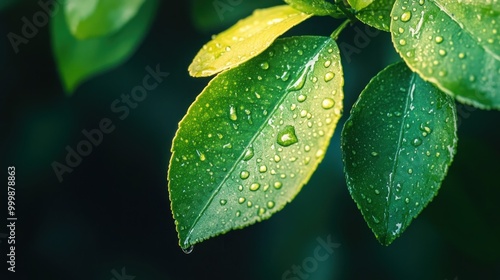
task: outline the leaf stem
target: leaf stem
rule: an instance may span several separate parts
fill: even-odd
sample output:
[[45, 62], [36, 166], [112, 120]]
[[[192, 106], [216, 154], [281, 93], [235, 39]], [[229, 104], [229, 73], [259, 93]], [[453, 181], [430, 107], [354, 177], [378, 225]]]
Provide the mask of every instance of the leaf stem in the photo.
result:
[[355, 22], [357, 20], [353, 12], [352, 8], [345, 6], [349, 4], [345, 4], [347, 3], [343, 1], [345, 0], [335, 0], [335, 4], [337, 4], [337, 6], [347, 17], [347, 18], [351, 20], [351, 22]]
[[332, 32], [330, 36], [333, 40], [337, 40], [340, 34], [351, 21], [350, 19], [347, 19]]

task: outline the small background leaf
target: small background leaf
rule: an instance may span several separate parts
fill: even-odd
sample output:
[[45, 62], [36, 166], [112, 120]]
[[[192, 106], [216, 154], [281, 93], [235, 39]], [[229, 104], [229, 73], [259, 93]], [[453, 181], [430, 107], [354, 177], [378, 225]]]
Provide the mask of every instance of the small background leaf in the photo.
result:
[[210, 76], [222, 71], [235, 67], [245, 62], [259, 54], [271, 45], [274, 40], [292, 27], [312, 16], [301, 12], [287, 5], [283, 5], [270, 8], [257, 10], [250, 16], [244, 19], [225, 31], [219, 34], [212, 40], [205, 45], [198, 53], [189, 67], [189, 74], [196, 77], [205, 76]]
[[64, 84], [65, 90], [69, 93], [73, 92], [80, 83], [91, 76], [117, 66], [131, 56], [146, 34], [151, 22], [154, 17], [157, 4], [157, 0], [147, 0], [137, 15], [118, 32], [108, 36], [83, 40], [79, 40], [72, 36], [65, 21], [64, 13], [57, 13], [54, 17], [51, 25], [52, 39], [52, 47], [57, 62], [58, 68]]
[[83, 1], [77, 0], [66, 0], [64, 3], [64, 11], [67, 23], [72, 34], [79, 39], [86, 39], [108, 35], [114, 33], [120, 29], [136, 15], [145, 0], [87, 0]]
[[396, 49], [411, 69], [419, 73], [422, 78], [435, 84], [443, 91], [455, 97], [462, 102], [482, 108], [491, 108], [500, 109], [500, 34], [498, 24], [500, 20], [500, 13], [493, 3], [487, 4], [483, 1], [468, 1], [456, 2], [440, 0], [426, 1], [407, 1], [397, 0], [392, 13], [391, 33], [393, 42]]
[[298, 10], [308, 13], [320, 16], [324, 16], [328, 15], [333, 16], [337, 18], [344, 18], [346, 17], [342, 11], [334, 4], [325, 0], [285, 0], [289, 5]]
[[388, 245], [404, 231], [411, 222], [436, 195], [455, 153], [457, 141], [456, 130], [456, 114], [453, 99], [440, 91], [431, 84], [424, 81], [415, 73], [411, 72], [403, 62], [390, 66], [378, 74], [367, 86], [354, 106], [342, 132], [342, 147], [344, 164], [349, 191], [369, 226], [382, 244]]
[[172, 155], [168, 176], [170, 196], [181, 247], [186, 248], [210, 237], [266, 219], [281, 209], [296, 196], [323, 158], [341, 112], [343, 95], [343, 78], [339, 52], [335, 42], [330, 37], [295, 37], [277, 40], [268, 50], [241, 66], [220, 74], [214, 78], [194, 102], [181, 122], [173, 142]]
[[[357, 6], [364, 7], [356, 12], [356, 17], [362, 22], [380, 30], [389, 32], [390, 28], [390, 24], [391, 20], [390, 15], [395, 0], [384, 0], [364, 1], [348, 0], [351, 6], [355, 7]], [[363, 6], [367, 4], [367, 6]]]

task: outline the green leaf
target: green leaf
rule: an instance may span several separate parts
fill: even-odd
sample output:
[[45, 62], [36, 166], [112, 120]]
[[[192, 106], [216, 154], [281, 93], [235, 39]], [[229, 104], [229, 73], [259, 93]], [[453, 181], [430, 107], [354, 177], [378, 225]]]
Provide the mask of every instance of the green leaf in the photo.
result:
[[115, 67], [123, 62], [131, 56], [139, 45], [146, 34], [153, 19], [157, 5], [157, 0], [147, 0], [137, 15], [118, 32], [108, 36], [83, 40], [78, 40], [72, 36], [65, 21], [63, 13], [57, 13], [53, 19], [51, 26], [52, 43], [53, 51], [55, 55], [58, 68], [66, 91], [69, 93], [73, 92], [78, 85], [92, 76]]
[[413, 72], [401, 61], [388, 67], [377, 75], [363, 91], [354, 106], [342, 132], [341, 145], [348, 187], [352, 197], [361, 211], [368, 225], [382, 244], [388, 245], [404, 231], [411, 222], [436, 195], [456, 151], [457, 140], [456, 131], [456, 113], [453, 99], [440, 91], [431, 84], [422, 80], [417, 74]]
[[86, 39], [108, 35], [113, 33], [119, 30], [137, 14], [145, 0], [88, 0], [84, 1], [78, 0], [66, 0], [64, 3], [64, 9], [66, 20], [70, 28], [71, 33], [78, 39]]
[[333, 16], [339, 18], [345, 18], [344, 13], [334, 4], [325, 0], [283, 0], [287, 3], [294, 8], [303, 12], [320, 16], [324, 16], [328, 15]]
[[221, 33], [205, 45], [198, 53], [189, 67], [189, 74], [195, 77], [210, 76], [220, 72], [237, 66], [247, 61], [256, 56], [269, 47], [275, 39], [294, 26], [310, 17], [311, 15], [300, 12], [287, 5], [283, 5], [265, 9], [257, 10], [250, 16], [240, 21], [232, 27]]
[[376, 0], [348, 0], [349, 5], [356, 10], [359, 11], [365, 8], [374, 2]]
[[440, 0], [414, 1], [407, 1], [397, 0], [392, 13], [391, 33], [394, 46], [412, 70], [418, 72], [422, 78], [435, 84], [443, 91], [453, 96], [460, 101], [481, 108], [491, 108], [500, 109], [500, 35], [500, 29], [498, 25], [500, 18], [499, 6], [487, 1], [464, 1], [460, 2]]
[[244, 64], [216, 76], [196, 99], [181, 122], [173, 142], [168, 178], [172, 211], [175, 219], [181, 247], [187, 248], [194, 244], [227, 231], [244, 227], [269, 217], [281, 209], [296, 196], [323, 158], [342, 110], [343, 87], [343, 76], [337, 44], [330, 37], [293, 37], [278, 40], [265, 52]]
[[356, 12], [356, 16], [359, 20], [368, 25], [383, 31], [389, 31], [390, 27], [391, 20], [390, 13], [394, 4], [395, 0], [383, 0], [365, 1], [361, 1], [349, 0], [350, 5], [354, 7], [359, 5], [361, 7], [370, 1], [369, 5], [361, 9], [358, 9], [358, 12]]

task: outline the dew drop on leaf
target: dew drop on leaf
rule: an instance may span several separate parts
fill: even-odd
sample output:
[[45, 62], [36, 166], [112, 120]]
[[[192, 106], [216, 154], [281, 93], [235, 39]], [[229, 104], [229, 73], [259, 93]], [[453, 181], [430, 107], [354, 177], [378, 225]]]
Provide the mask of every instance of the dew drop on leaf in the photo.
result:
[[329, 98], [325, 98], [322, 102], [322, 108], [326, 109], [330, 109], [334, 107], [335, 103], [335, 101], [333, 99]]
[[278, 133], [277, 142], [280, 146], [287, 147], [298, 142], [298, 139], [295, 133], [295, 129], [292, 125], [288, 125]]

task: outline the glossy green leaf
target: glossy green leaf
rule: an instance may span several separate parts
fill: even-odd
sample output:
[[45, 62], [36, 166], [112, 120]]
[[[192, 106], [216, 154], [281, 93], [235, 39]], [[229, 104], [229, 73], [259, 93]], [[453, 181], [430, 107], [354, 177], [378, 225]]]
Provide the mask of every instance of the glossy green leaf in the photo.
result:
[[298, 11], [287, 5], [283, 5], [265, 9], [257, 10], [250, 16], [240, 21], [230, 28], [216, 36], [200, 50], [188, 68], [190, 75], [197, 77], [214, 75], [220, 72], [237, 66], [247, 61], [256, 56], [269, 47], [275, 39], [294, 26], [310, 17], [311, 15]]
[[344, 13], [334, 4], [325, 0], [283, 0], [287, 3], [294, 8], [303, 12], [320, 16], [324, 16], [328, 15], [333, 16], [339, 18], [345, 18]]
[[388, 245], [406, 229], [411, 222], [436, 195], [456, 151], [457, 140], [456, 131], [456, 113], [453, 99], [440, 91], [431, 84], [422, 80], [417, 74], [413, 72], [402, 62], [390, 66], [378, 74], [363, 91], [353, 108], [342, 132], [342, 151], [347, 182], [350, 193], [368, 224], [381, 244]]
[[[349, 0], [350, 5], [354, 7], [358, 6], [364, 8], [360, 9], [357, 9], [356, 16], [359, 20], [368, 25], [383, 31], [389, 31], [391, 22], [390, 13], [394, 4], [395, 0], [381, 0], [365, 1], [361, 1]], [[364, 7], [362, 6], [368, 3], [368, 5]]]
[[141, 42], [148, 30], [154, 16], [157, 5], [157, 0], [147, 0], [137, 15], [118, 32], [108, 36], [83, 40], [78, 40], [72, 36], [65, 21], [63, 13], [57, 13], [53, 19], [51, 24], [52, 46], [59, 72], [64, 84], [65, 90], [69, 93], [73, 92], [80, 83], [92, 76], [115, 67], [123, 62], [132, 55]]
[[500, 109], [500, 4], [495, 1], [464, 1], [458, 2], [445, 0], [407, 1], [397, 0], [392, 13], [391, 33], [394, 45], [396, 49], [407, 63], [411, 69], [419, 73], [422, 78], [435, 84], [443, 91], [455, 97], [459, 101], [482, 108], [491, 108]]
[[136, 15], [143, 4], [146, 0], [87, 0], [83, 1], [79, 0], [65, 0], [64, 5], [64, 10], [66, 21], [72, 34], [79, 39], [86, 39], [108, 35], [114, 33], [120, 29]]
[[365, 8], [374, 2], [376, 0], [348, 0], [349, 5], [356, 10], [359, 11]]
[[328, 37], [293, 37], [278, 40], [266, 51], [244, 64], [216, 76], [197, 98], [180, 124], [173, 142], [168, 178], [172, 211], [175, 219], [181, 247], [187, 248], [194, 244], [227, 231], [244, 227], [269, 217], [281, 209], [294, 198], [322, 160], [342, 110], [343, 78], [339, 52], [335, 41]]

